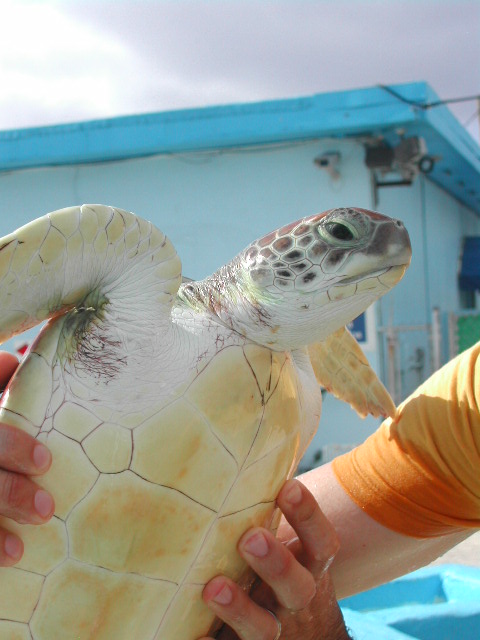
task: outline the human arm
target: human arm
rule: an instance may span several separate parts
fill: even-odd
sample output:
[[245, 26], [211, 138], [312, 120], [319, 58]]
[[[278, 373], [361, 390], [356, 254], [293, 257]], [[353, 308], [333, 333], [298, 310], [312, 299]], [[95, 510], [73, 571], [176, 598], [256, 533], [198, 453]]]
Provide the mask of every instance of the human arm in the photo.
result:
[[[339, 541], [339, 548], [330, 569], [337, 597], [340, 599], [386, 582], [426, 565], [472, 534], [475, 529], [464, 529], [440, 536], [424, 538], [408, 536], [392, 530], [371, 517], [352, 500], [338, 480], [330, 463], [299, 476], [299, 480], [311, 491], [325, 515], [334, 527]], [[286, 521], [282, 520], [278, 532], [279, 537], [284, 541], [290, 539], [294, 534]]]
[[[8, 531], [8, 518], [20, 523], [41, 524], [49, 520], [55, 510], [52, 497], [39, 487], [29, 476], [36, 476], [47, 471], [51, 463], [51, 455], [46, 447], [24, 432], [10, 425], [0, 423], [0, 566], [10, 566], [19, 561], [23, 553], [23, 544], [20, 538]], [[18, 365], [18, 360], [11, 354], [0, 351], [0, 389], [4, 388]]]
[[[312, 487], [321, 507], [334, 524], [342, 546], [332, 570], [339, 597], [384, 582], [428, 563], [469, 536], [480, 526], [480, 341], [438, 370], [399, 406], [395, 420], [387, 419], [375, 433], [356, 449], [304, 477]], [[348, 573], [348, 585], [343, 577]]]

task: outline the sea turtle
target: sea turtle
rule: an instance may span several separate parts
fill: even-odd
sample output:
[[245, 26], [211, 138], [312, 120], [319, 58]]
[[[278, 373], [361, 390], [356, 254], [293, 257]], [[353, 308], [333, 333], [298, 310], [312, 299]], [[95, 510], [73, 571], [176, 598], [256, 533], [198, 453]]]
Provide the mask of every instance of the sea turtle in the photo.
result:
[[25, 542], [25, 555], [17, 567], [0, 569], [0, 638], [14, 640], [192, 640], [209, 632], [214, 619], [201, 600], [202, 585], [220, 571], [240, 580], [246, 570], [235, 550], [238, 538], [252, 524], [273, 523], [275, 497], [285, 479], [290, 477], [317, 427], [321, 406], [321, 384], [350, 402], [360, 414], [392, 415], [395, 406], [345, 326], [402, 278], [411, 256], [409, 237], [401, 222], [365, 210], [345, 207], [301, 219], [261, 238], [206, 280], [181, 283], [181, 264], [170, 241], [149, 222], [114, 207], [86, 205], [54, 211], [0, 240], [0, 340], [49, 319], [3, 396], [0, 420], [18, 426], [47, 444], [53, 453], [53, 466], [40, 482], [56, 497], [56, 515], [44, 526], [23, 526], [4, 520], [1, 525], [19, 532]]

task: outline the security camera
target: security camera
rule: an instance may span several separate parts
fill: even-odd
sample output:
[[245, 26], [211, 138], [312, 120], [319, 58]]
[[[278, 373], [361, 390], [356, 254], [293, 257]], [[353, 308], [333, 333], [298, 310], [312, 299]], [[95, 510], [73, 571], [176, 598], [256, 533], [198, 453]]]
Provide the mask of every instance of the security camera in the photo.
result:
[[327, 152], [319, 156], [314, 159], [314, 164], [323, 170], [326, 170], [333, 179], [338, 179], [340, 175], [337, 169], [337, 165], [339, 164], [341, 157], [340, 152]]
[[315, 158], [314, 162], [318, 167], [322, 169], [326, 169], [333, 166], [336, 166], [340, 160], [340, 153], [336, 152], [327, 152], [322, 155]]

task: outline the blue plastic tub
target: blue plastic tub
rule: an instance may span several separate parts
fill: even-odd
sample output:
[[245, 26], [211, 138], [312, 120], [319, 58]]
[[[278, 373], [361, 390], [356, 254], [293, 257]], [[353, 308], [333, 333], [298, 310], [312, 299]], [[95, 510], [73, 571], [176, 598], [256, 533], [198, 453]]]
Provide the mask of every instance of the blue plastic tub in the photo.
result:
[[356, 640], [427, 640], [480, 640], [480, 569], [456, 565], [441, 565], [420, 570], [364, 593], [340, 601], [346, 622]]

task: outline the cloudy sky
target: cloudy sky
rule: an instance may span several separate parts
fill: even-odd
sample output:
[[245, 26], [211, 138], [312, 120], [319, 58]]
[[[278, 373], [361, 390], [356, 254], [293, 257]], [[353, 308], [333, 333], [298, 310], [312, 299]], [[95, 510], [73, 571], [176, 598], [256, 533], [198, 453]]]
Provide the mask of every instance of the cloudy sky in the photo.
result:
[[[321, 92], [423, 80], [429, 82], [442, 99], [480, 94], [480, 0], [94, 0], [46, 0], [40, 1], [0, 0], [0, 129], [6, 129], [197, 106], [301, 96]], [[450, 107], [478, 141], [477, 102], [466, 102]]]

